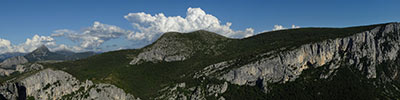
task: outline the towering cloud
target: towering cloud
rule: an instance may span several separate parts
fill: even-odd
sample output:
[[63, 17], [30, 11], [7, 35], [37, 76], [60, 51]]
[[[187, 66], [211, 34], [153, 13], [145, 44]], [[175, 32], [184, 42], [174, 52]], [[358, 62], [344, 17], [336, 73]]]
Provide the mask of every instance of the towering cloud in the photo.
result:
[[251, 36], [254, 34], [254, 30], [252, 28], [248, 28], [243, 31], [230, 29], [232, 23], [228, 22], [224, 24], [221, 24], [220, 20], [214, 16], [206, 13], [200, 8], [188, 8], [187, 11], [186, 17], [184, 18], [180, 16], [166, 16], [162, 13], [161, 13], [155, 15], [147, 14], [143, 12], [135, 13], [130, 13], [123, 17], [132, 23], [134, 30], [125, 30], [116, 26], [112, 25], [103, 24], [99, 22], [94, 22], [94, 24], [87, 28], [82, 31], [76, 31], [65, 29], [57, 30], [50, 36], [57, 37], [65, 37], [71, 40], [80, 44], [79, 47], [73, 47], [79, 49], [93, 50], [99, 48], [103, 43], [112, 39], [123, 38], [127, 39], [131, 41], [131, 48], [144, 46], [150, 43], [166, 32], [174, 31], [175, 32], [189, 32], [199, 30], [206, 30], [218, 33], [225, 36], [235, 38], [241, 38]]
[[29, 52], [34, 50], [41, 45], [54, 46], [56, 46], [55, 40], [52, 37], [48, 36], [43, 36], [35, 35], [30, 39], [26, 39], [26, 42], [17, 46], [18, 50], [21, 52]]
[[251, 36], [254, 34], [254, 30], [252, 28], [248, 28], [243, 31], [236, 31], [231, 29], [230, 27], [233, 23], [228, 22], [224, 24], [221, 24], [220, 20], [214, 16], [206, 13], [200, 8], [188, 8], [187, 10], [186, 17], [184, 18], [180, 16], [166, 16], [162, 13], [157, 14], [153, 16], [154, 15], [147, 14], [143, 12], [135, 13], [130, 13], [124, 17], [132, 23], [133, 27], [139, 31], [135, 32], [128, 35], [128, 38], [134, 40], [143, 40], [143, 39], [151, 41], [159, 37], [163, 33], [172, 31], [179, 32], [189, 32], [197, 30], [206, 30], [210, 31], [215, 32], [228, 37], [239, 38]]
[[[86, 28], [81, 31], [77, 31], [66, 29], [55, 30], [51, 36], [42, 36], [36, 35], [31, 38], [26, 39], [26, 42], [17, 45], [13, 44], [8, 40], [2, 39], [0, 37], [0, 53], [11, 52], [29, 52], [33, 50], [37, 47], [43, 44], [50, 47], [50, 49], [54, 50], [58, 50], [65, 49], [74, 51], [101, 50], [101, 45], [110, 40], [115, 39], [126, 39], [130, 43], [124, 43], [125, 46], [117, 45], [121, 48], [136, 48], [141, 47], [148, 44], [152, 42], [162, 35], [163, 33], [172, 31], [176, 32], [180, 32], [184, 33], [199, 30], [205, 30], [217, 33], [224, 36], [234, 38], [242, 38], [251, 36], [255, 34], [253, 28], [248, 28], [244, 30], [235, 30], [231, 29], [232, 23], [228, 22], [227, 23], [223, 23], [216, 17], [210, 14], [208, 14], [200, 8], [188, 8], [185, 16], [166, 16], [162, 13], [157, 14], [153, 15], [142, 12], [134, 13], [130, 13], [123, 17], [130, 22], [135, 30], [126, 30], [114, 25], [109, 25], [98, 22], [94, 22], [93, 25]], [[74, 46], [62, 44], [57, 44], [53, 38], [54, 37], [64, 37], [70, 40], [80, 44]], [[273, 30], [277, 30], [288, 29], [281, 25], [275, 25]], [[299, 26], [292, 25], [292, 28], [299, 28]]]
[[[36, 35], [30, 39], [27, 39], [25, 43], [14, 45], [9, 41], [4, 39], [0, 39], [0, 53], [11, 52], [29, 52], [33, 50], [37, 47], [43, 44], [51, 47], [49, 49], [58, 50], [64, 49], [76, 51], [97, 50], [101, 50], [101, 45], [110, 40], [115, 39], [126, 39], [131, 41], [124, 46], [119, 45], [120, 48], [134, 48], [141, 47], [148, 44], [152, 42], [162, 35], [163, 33], [172, 31], [176, 32], [180, 32], [184, 33], [199, 30], [205, 30], [217, 33], [227, 37], [236, 38], [242, 38], [254, 35], [254, 31], [252, 28], [248, 28], [245, 30], [235, 30], [231, 29], [232, 23], [228, 22], [227, 23], [223, 23], [216, 17], [210, 14], [208, 14], [200, 8], [188, 8], [185, 17], [179, 16], [166, 16], [162, 13], [157, 14], [153, 15], [142, 12], [134, 13], [130, 13], [123, 17], [130, 22], [135, 30], [126, 30], [121, 28], [114, 25], [109, 25], [101, 23], [96, 21], [93, 25], [86, 28], [81, 31], [77, 31], [65, 29], [56, 30], [51, 36], [42, 36]], [[74, 42], [79, 43], [79, 45], [71, 46], [63, 44], [58, 45], [52, 37], [64, 37]], [[275, 25], [273, 30], [277, 30], [288, 29], [281, 25]], [[292, 25], [292, 28], [299, 28], [299, 26]], [[128, 45], [130, 47], [125, 47]]]

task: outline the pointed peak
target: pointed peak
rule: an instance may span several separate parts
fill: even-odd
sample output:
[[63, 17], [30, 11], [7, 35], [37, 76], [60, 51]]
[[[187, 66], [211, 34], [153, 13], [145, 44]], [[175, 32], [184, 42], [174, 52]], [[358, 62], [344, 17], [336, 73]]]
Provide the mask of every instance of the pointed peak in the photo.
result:
[[44, 45], [39, 46], [36, 50], [32, 51], [34, 52], [50, 52], [50, 50]]
[[37, 48], [48, 48], [44, 45], [42, 45]]

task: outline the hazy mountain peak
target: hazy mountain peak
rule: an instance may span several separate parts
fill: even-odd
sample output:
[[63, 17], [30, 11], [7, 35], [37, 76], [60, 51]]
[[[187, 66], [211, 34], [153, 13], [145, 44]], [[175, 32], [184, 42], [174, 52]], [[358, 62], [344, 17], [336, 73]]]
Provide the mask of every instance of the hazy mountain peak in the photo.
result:
[[67, 50], [63, 50], [52, 52], [44, 45], [42, 45], [35, 50], [28, 54], [23, 57], [25, 57], [31, 62], [39, 61], [52, 60], [74, 60], [88, 57], [89, 56], [96, 54], [94, 53], [89, 52], [83, 53], [76, 53], [72, 51]]
[[50, 52], [50, 51], [45, 45], [41, 45], [41, 46], [34, 50], [32, 53], [43, 53]]

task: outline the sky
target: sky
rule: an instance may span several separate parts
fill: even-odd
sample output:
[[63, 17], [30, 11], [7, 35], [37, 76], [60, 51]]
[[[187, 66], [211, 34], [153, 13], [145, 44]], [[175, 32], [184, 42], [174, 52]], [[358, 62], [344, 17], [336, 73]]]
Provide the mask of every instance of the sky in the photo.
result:
[[29, 52], [41, 45], [46, 45], [52, 50], [61, 50], [65, 49], [78, 52], [85, 51], [108, 51], [122, 49], [139, 48], [151, 43], [164, 33], [170, 31], [185, 32], [189, 32], [202, 29], [214, 32], [232, 38], [242, 38], [251, 36], [261, 32], [285, 29], [307, 27], [343, 27], [384, 23], [391, 22], [400, 22], [399, 5], [400, 1], [396, 0], [387, 0], [383, 1], [377, 0], [307, 0], [236, 0], [161, 0], [157, 1], [151, 0], [0, 0], [0, 54], [10, 52]]

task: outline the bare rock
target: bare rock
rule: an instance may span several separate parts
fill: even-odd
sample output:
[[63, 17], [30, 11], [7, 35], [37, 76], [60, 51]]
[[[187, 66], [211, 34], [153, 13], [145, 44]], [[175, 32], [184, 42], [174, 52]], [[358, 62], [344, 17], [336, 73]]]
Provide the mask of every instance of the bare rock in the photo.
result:
[[1, 63], [0, 64], [0, 68], [10, 68], [14, 66], [12, 65], [17, 65], [27, 63], [28, 61], [25, 57], [21, 56], [15, 56], [17, 57], [13, 57], [5, 60]]

